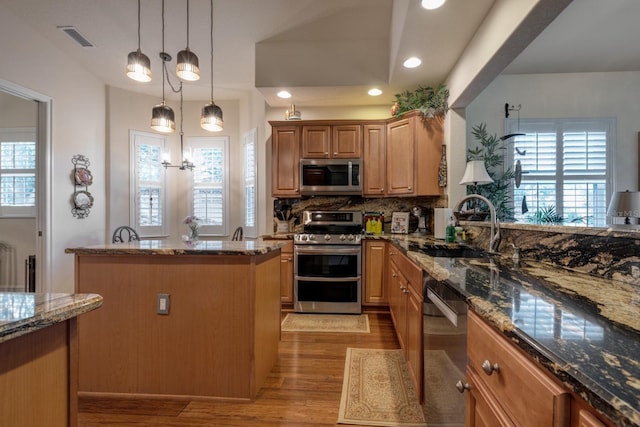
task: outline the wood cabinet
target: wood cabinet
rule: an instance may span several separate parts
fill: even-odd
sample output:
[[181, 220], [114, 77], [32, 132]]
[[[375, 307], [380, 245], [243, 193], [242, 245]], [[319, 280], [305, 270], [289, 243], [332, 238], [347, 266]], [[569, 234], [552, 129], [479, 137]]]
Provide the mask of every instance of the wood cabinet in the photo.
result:
[[362, 154], [362, 127], [360, 124], [324, 125], [316, 124], [318, 125], [302, 125], [302, 158], [361, 158]]
[[387, 122], [386, 149], [386, 194], [398, 196], [437, 196], [442, 194], [442, 189], [439, 185], [438, 170], [442, 151], [443, 135], [442, 121], [438, 118], [430, 119], [424, 119], [419, 111], [412, 111], [398, 118], [391, 119]]
[[300, 153], [300, 126], [288, 125], [279, 126], [273, 125], [272, 130], [272, 197], [296, 197], [300, 195], [300, 179], [299, 175]]
[[363, 126], [363, 195], [368, 196], [381, 196], [386, 195], [386, 126], [383, 124], [369, 124]]
[[557, 383], [530, 359], [521, 352], [503, 336], [494, 330], [472, 311], [468, 314], [468, 361], [467, 377], [471, 390], [468, 396], [467, 425], [471, 427], [487, 425], [504, 426], [517, 425], [527, 427], [570, 426], [570, 406], [571, 398], [569, 392]]
[[390, 245], [389, 252], [389, 263], [388, 286], [389, 303], [391, 315], [400, 344], [404, 352], [415, 388], [422, 402], [423, 396], [423, 334], [422, 319], [423, 311], [422, 282], [422, 269], [416, 265], [399, 250]]
[[365, 240], [363, 245], [364, 249], [364, 292], [363, 305], [369, 306], [388, 305], [387, 290], [385, 284], [385, 280], [387, 253], [387, 246], [386, 242], [379, 240]]
[[293, 304], [293, 241], [287, 241], [287, 245], [281, 248], [280, 263], [280, 289], [281, 303], [286, 304]]

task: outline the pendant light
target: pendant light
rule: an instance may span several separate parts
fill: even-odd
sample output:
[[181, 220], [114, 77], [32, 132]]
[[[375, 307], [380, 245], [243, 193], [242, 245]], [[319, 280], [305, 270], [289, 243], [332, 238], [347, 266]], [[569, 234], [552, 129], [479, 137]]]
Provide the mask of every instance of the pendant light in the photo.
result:
[[202, 128], [208, 131], [223, 131], [223, 113], [221, 108], [214, 103], [213, 96], [213, 43], [214, 39], [213, 28], [213, 0], [211, 0], [211, 14], [210, 21], [211, 25], [210, 29], [211, 45], [210, 57], [211, 65], [210, 63], [211, 81], [211, 102], [203, 107], [200, 122]]
[[162, 74], [163, 78], [162, 87], [162, 102], [152, 108], [151, 128], [159, 132], [170, 133], [175, 131], [175, 115], [172, 109], [166, 105], [165, 96], [165, 74], [167, 74], [166, 65], [167, 61], [171, 60], [171, 56], [164, 52], [165, 16], [164, 0], [162, 0], [162, 51], [160, 54], [162, 61]]
[[141, 42], [140, 30], [141, 26], [141, 5], [140, 0], [138, 0], [138, 50], [128, 53], [128, 59], [126, 71], [127, 76], [132, 79], [141, 82], [148, 82], [152, 80], [152, 76], [150, 60], [146, 55], [142, 53], [140, 46]]
[[196, 81], [200, 79], [199, 61], [197, 56], [189, 50], [189, 31], [190, 27], [189, 22], [189, 0], [187, 0], [187, 47], [183, 50], [178, 52], [177, 57], [176, 73], [179, 78], [188, 81]]

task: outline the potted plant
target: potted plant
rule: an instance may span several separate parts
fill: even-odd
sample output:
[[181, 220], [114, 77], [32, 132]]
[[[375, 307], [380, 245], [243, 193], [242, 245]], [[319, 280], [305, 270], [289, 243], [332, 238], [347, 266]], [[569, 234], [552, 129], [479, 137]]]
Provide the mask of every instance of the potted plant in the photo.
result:
[[392, 116], [398, 116], [408, 111], [415, 110], [419, 110], [425, 118], [432, 118], [439, 115], [445, 116], [449, 109], [448, 103], [449, 91], [446, 85], [442, 83], [435, 88], [428, 86], [420, 86], [414, 91], [405, 91], [395, 95], [396, 101], [392, 109]]
[[[492, 202], [496, 210], [496, 214], [499, 220], [503, 221], [508, 220], [513, 220], [514, 214], [509, 187], [512, 181], [515, 177], [515, 173], [511, 167], [503, 170], [505, 146], [504, 141], [495, 135], [490, 135], [486, 129], [486, 124], [483, 123], [472, 128], [472, 133], [478, 144], [476, 147], [467, 149], [467, 161], [476, 160], [484, 160], [485, 168], [494, 182], [490, 184], [481, 185], [476, 187], [476, 193], [485, 197]], [[488, 210], [488, 207], [483, 207]]]

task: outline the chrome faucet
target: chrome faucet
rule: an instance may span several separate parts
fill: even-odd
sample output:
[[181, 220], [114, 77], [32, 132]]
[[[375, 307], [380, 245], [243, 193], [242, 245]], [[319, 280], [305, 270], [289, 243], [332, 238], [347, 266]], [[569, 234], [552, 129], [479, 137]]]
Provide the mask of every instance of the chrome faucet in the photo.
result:
[[463, 199], [462, 198], [455, 208], [453, 212], [458, 212], [462, 208], [463, 204], [469, 200], [473, 199], [477, 199], [485, 203], [489, 208], [491, 220], [490, 218], [490, 240], [488, 249], [490, 253], [497, 253], [501, 240], [500, 229], [499, 222], [497, 217], [495, 208], [491, 201], [485, 197], [477, 194], [466, 195]]

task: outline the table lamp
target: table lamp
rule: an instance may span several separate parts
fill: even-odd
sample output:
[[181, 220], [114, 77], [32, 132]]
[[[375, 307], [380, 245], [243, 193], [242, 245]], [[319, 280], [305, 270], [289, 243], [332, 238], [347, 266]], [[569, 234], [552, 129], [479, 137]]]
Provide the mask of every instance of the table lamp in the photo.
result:
[[623, 192], [615, 192], [612, 197], [606, 214], [613, 217], [625, 217], [625, 224], [631, 224], [630, 217], [636, 218], [640, 218], [640, 192], [631, 192], [627, 190]]

